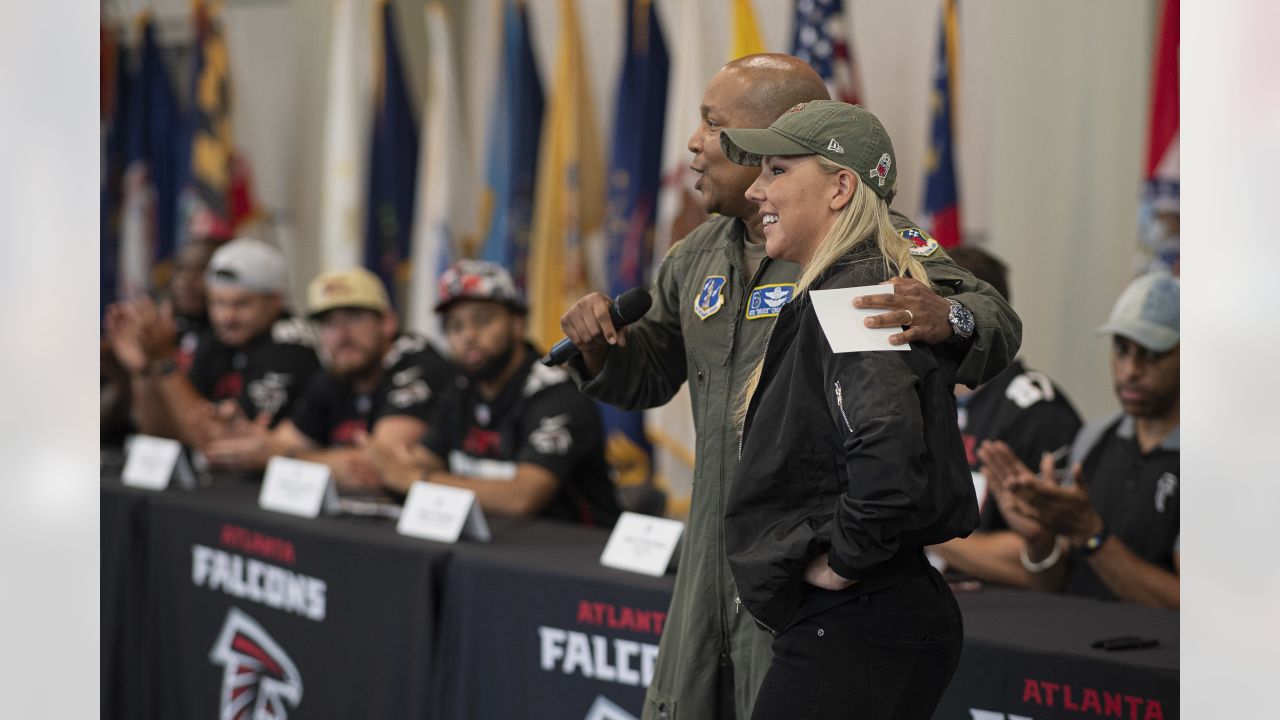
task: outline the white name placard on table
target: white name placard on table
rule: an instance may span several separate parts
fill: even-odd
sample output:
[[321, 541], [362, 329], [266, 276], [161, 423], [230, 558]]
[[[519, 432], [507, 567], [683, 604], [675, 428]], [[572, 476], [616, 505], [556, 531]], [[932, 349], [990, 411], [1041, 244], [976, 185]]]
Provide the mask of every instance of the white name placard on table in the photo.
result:
[[189, 463], [183, 458], [181, 444], [175, 440], [136, 434], [126, 441], [127, 460], [122, 472], [122, 482], [128, 486], [159, 491], [167, 488], [172, 480], [184, 489], [195, 489], [195, 478]]
[[322, 510], [335, 512], [337, 504], [337, 495], [330, 476], [330, 469], [323, 464], [276, 456], [268, 462], [259, 498], [259, 506], [264, 509], [309, 518], [318, 517]]
[[490, 542], [491, 534], [473, 491], [441, 484], [417, 481], [409, 489], [396, 529], [401, 534], [446, 543], [456, 543], [462, 535], [479, 542]]
[[684, 529], [683, 522], [623, 511], [601, 555], [600, 563], [604, 566], [657, 577], [664, 576]]

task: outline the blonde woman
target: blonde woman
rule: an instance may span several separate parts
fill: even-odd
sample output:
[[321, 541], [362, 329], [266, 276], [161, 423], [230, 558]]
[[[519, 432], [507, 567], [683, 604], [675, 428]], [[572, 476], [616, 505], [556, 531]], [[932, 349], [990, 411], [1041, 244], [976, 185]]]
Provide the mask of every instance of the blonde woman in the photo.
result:
[[809, 299], [810, 290], [875, 285], [897, 274], [928, 281], [909, 241], [893, 230], [888, 210], [896, 179], [896, 163], [890, 139], [878, 119], [860, 107], [830, 100], [798, 104], [764, 130], [725, 129], [720, 136], [725, 155], [739, 164], [761, 166], [761, 174], [746, 193], [763, 214], [767, 255], [797, 263], [803, 268], [793, 298], [778, 316], [744, 411], [740, 467], [726, 502], [726, 547], [742, 607], [773, 635], [774, 658], [757, 698], [753, 718], [930, 718], [957, 665], [963, 641], [961, 615], [949, 588], [924, 558], [923, 547], [968, 534], [978, 523], [978, 510], [956, 421], [952, 389], [954, 368], [946, 353], [914, 343], [908, 352], [833, 353]]

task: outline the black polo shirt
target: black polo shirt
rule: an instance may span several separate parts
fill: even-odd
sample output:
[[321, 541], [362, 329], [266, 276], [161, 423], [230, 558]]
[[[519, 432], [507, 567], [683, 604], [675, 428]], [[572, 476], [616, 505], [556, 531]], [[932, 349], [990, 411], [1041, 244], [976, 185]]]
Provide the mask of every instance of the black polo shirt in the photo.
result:
[[[1170, 572], [1176, 572], [1172, 557], [1178, 549], [1180, 533], [1180, 450], [1179, 429], [1175, 428], [1152, 452], [1142, 454], [1136, 439], [1134, 418], [1122, 415], [1086, 427], [1080, 434], [1073, 456], [1082, 459], [1082, 471], [1093, 506], [1105, 521], [1110, 532], [1138, 557]], [[1068, 556], [1066, 593], [1115, 600], [1116, 596], [1093, 571], [1082, 551], [1075, 549]]]
[[462, 375], [441, 401], [440, 410], [430, 428], [425, 446], [447, 462], [449, 473], [500, 482], [512, 480], [518, 463], [533, 463], [553, 473], [560, 483], [557, 493], [540, 516], [611, 528], [620, 513], [605, 457], [602, 425], [597, 405], [580, 392], [563, 369], [546, 367], [536, 361], [540, 353], [526, 344], [526, 361], [493, 401], [485, 401]]
[[429, 424], [439, 398], [453, 383], [455, 370], [424, 337], [405, 334], [397, 337], [383, 360], [383, 373], [375, 389], [369, 393], [358, 393], [349, 382], [326, 372], [318, 374], [291, 414], [291, 420], [298, 430], [322, 447], [352, 446], [356, 431], [368, 432], [382, 417], [400, 415], [412, 417]]
[[247, 417], [252, 419], [265, 412], [271, 416], [273, 425], [288, 414], [315, 374], [320, 371], [320, 363], [315, 351], [314, 332], [305, 320], [283, 316], [266, 331], [238, 348], [221, 343], [211, 329], [200, 341], [187, 376], [199, 394], [212, 403], [235, 398]]
[[[1063, 449], [1064, 455], [1082, 426], [1080, 416], [1062, 390], [1043, 373], [1025, 368], [1020, 360], [1015, 360], [1002, 372], [967, 396], [957, 398], [957, 416], [971, 472], [978, 473], [981, 466], [976, 456], [976, 448], [985, 440], [1003, 440], [1026, 466], [1038, 474], [1042, 454]], [[981, 515], [979, 531], [1005, 530], [1007, 525], [989, 491], [979, 492]]]

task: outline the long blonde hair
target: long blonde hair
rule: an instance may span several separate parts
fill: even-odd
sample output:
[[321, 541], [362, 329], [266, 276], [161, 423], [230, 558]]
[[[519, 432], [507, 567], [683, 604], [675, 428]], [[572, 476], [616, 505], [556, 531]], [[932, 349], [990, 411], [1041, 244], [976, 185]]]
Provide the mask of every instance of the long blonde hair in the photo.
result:
[[[853, 196], [840, 212], [804, 267], [797, 283], [796, 296], [808, 290], [810, 285], [841, 258], [862, 242], [873, 238], [888, 272], [918, 280], [927, 286], [931, 284], [921, 262], [911, 251], [912, 245], [897, 232], [891, 221], [887, 202], [865, 185], [855, 172]], [[748, 379], [735, 418], [738, 429], [742, 431], [749, 403], [760, 380], [764, 360], [763, 355]], [[820, 170], [827, 175], [850, 170], [820, 155], [813, 155]]]

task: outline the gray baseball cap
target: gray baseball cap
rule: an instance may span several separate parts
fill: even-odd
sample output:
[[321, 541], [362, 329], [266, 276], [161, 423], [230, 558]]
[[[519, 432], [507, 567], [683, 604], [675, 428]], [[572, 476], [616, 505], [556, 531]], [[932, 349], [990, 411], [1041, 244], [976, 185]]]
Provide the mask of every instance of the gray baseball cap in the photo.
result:
[[247, 237], [242, 237], [233, 240], [218, 248], [212, 256], [206, 270], [205, 279], [207, 284], [242, 288], [256, 292], [265, 293], [285, 292], [286, 286], [286, 266], [284, 256], [279, 250], [263, 241]]
[[1166, 352], [1180, 342], [1180, 280], [1164, 270], [1139, 276], [1128, 285], [1116, 302], [1107, 322], [1095, 331], [1097, 335], [1118, 335], [1131, 339], [1147, 349], [1157, 352]]

